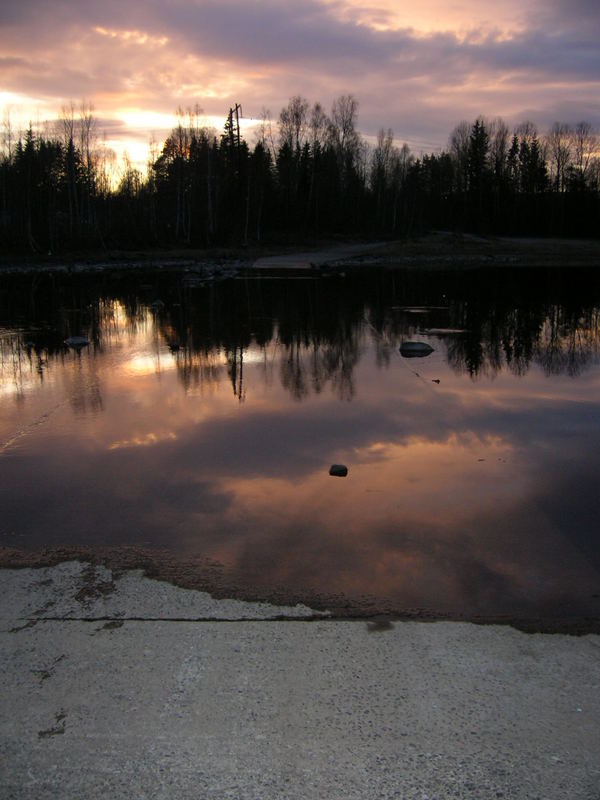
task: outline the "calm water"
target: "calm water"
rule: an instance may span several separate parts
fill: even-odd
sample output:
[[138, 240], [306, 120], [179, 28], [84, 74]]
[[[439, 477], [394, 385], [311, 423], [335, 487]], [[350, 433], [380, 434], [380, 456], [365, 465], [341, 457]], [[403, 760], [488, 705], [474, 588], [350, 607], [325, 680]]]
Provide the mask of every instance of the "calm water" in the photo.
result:
[[[168, 549], [178, 556], [212, 558], [255, 587], [280, 585], [294, 592], [368, 596], [400, 608], [467, 614], [562, 617], [600, 615], [600, 279], [591, 271], [508, 270], [455, 272], [375, 271], [321, 279], [239, 279], [203, 286], [183, 275], [5, 278], [0, 284], [0, 545], [28, 550], [63, 545], [128, 545]], [[403, 358], [398, 347], [406, 339], [428, 342], [435, 350], [426, 358]], [[88, 336], [91, 345], [78, 351], [63, 346], [72, 335]], [[327, 475], [332, 462], [349, 466], [345, 480]]]

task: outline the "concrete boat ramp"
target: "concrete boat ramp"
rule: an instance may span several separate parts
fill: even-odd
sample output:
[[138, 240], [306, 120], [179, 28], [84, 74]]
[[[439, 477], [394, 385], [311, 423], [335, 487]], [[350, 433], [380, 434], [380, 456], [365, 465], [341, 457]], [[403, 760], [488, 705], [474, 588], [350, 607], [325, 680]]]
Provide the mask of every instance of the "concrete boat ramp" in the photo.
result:
[[250, 269], [260, 271], [295, 270], [308, 270], [321, 269], [337, 262], [342, 262], [358, 259], [362, 257], [373, 256], [390, 244], [387, 242], [373, 242], [358, 244], [349, 244], [330, 247], [319, 250], [262, 257], [256, 260]]
[[10, 799], [172, 798], [176, 800], [364, 800], [399, 797], [406, 800], [479, 799], [597, 800], [600, 796], [600, 636], [529, 635], [507, 627], [452, 623], [339, 621], [300, 605], [292, 608], [225, 600], [145, 578], [138, 570], [116, 574], [102, 567], [70, 562], [49, 568], [0, 571], [2, 598], [1, 640], [0, 797]]

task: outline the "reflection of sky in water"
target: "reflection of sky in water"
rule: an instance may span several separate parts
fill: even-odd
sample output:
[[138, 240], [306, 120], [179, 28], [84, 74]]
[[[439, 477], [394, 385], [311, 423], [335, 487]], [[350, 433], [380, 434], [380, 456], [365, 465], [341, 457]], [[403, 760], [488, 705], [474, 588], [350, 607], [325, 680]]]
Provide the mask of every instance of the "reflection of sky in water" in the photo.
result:
[[[480, 371], [476, 379], [448, 364], [460, 334], [423, 336], [436, 348], [430, 358], [405, 360], [398, 354], [398, 334], [359, 319], [348, 334], [353, 346], [334, 347], [330, 338], [284, 342], [277, 328], [261, 347], [252, 336], [244, 347], [218, 345], [195, 349], [173, 346], [174, 329], [145, 310], [133, 327], [122, 306], [113, 303], [101, 337], [85, 350], [28, 351], [26, 332], [3, 331], [0, 458], [1, 544], [26, 548], [64, 544], [132, 544], [170, 547], [178, 553], [216, 558], [252, 584], [371, 596], [405, 607], [490, 614], [597, 613], [600, 567], [597, 526], [598, 510], [600, 372], [594, 359], [575, 379], [567, 369], [549, 375], [542, 357], [531, 361], [521, 377], [504, 366]], [[347, 463], [350, 475], [344, 480], [327, 476], [330, 463]], [[537, 344], [549, 335], [542, 327]]]

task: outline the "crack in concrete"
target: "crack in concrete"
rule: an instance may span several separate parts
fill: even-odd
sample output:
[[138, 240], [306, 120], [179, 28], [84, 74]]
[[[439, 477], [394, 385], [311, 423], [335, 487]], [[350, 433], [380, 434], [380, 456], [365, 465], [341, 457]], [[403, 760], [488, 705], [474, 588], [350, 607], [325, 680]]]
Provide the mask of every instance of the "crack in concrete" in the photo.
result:
[[[340, 621], [334, 617], [314, 615], [308, 616], [296, 616], [279, 615], [261, 618], [237, 617], [218, 618], [212, 617], [110, 617], [106, 616], [92, 617], [62, 616], [48, 616], [29, 620], [24, 625], [10, 629], [10, 632], [18, 632], [31, 627], [40, 622], [74, 622], [97, 623], [104, 622], [108, 624], [102, 627], [109, 630], [120, 627], [126, 622], [163, 622], [186, 623], [243, 623], [266, 622], [280, 622], [284, 621], [297, 622], [332, 621]], [[352, 619], [344, 617], [341, 621], [353, 621]], [[365, 621], [365, 618], [358, 618], [354, 621]]]

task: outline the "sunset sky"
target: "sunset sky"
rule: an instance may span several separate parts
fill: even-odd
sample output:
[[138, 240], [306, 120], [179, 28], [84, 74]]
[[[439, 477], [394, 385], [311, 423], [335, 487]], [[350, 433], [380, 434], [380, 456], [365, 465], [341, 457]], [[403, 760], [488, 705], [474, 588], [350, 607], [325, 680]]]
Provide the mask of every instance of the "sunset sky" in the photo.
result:
[[415, 5], [399, 0], [268, 0], [256, 3], [245, 0], [79, 0], [24, 0], [0, 4], [0, 104], [17, 128], [54, 118], [64, 103], [91, 101], [107, 144], [120, 152], [125, 146], [135, 162], [144, 162], [151, 134], [160, 143], [174, 123], [176, 107], [200, 105], [207, 123], [220, 129], [231, 103], [241, 102], [245, 117], [258, 118], [264, 106], [276, 117], [291, 95], [300, 94], [329, 108], [334, 97], [351, 91], [360, 102], [359, 129], [370, 137], [381, 127], [391, 127], [400, 143], [406, 140], [417, 153], [445, 146], [451, 129], [462, 119], [472, 120], [479, 114], [504, 117], [511, 125], [532, 118], [543, 132], [555, 119], [574, 123], [584, 119], [600, 127], [600, 3], [596, 0], [455, 0], [420, 0]]

